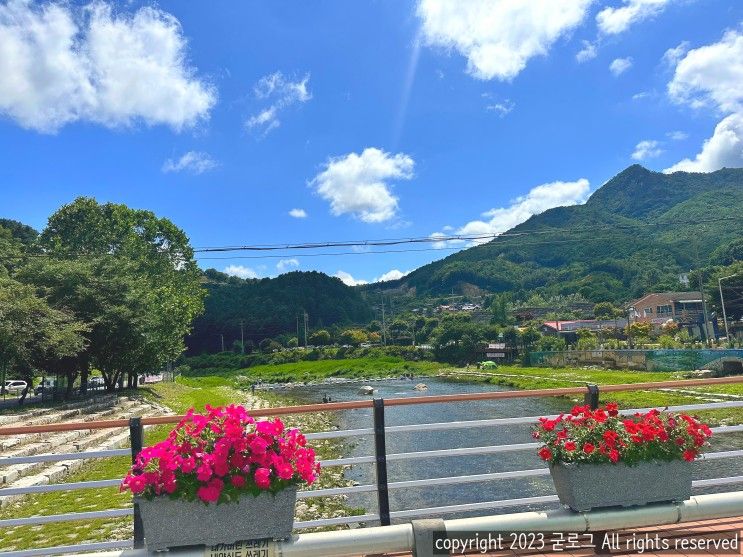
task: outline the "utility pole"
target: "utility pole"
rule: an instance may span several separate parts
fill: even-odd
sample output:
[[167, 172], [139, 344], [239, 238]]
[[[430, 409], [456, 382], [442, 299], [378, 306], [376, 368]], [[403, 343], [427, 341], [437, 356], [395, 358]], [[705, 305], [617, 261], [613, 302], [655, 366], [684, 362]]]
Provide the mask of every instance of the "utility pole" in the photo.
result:
[[416, 335], [415, 320], [413, 320], [412, 325], [412, 344], [414, 348], [416, 345]]
[[296, 334], [298, 346], [300, 346], [299, 324], [299, 314], [296, 314]]
[[384, 301], [382, 298], [382, 304], [381, 308], [382, 312], [382, 327], [383, 343], [386, 347], [387, 343], [386, 335], [386, 331], [385, 310]]
[[244, 356], [245, 351], [244, 350], [244, 320], [242, 319], [240, 320], [241, 336], [241, 352]]
[[635, 309], [632, 305], [628, 309], [628, 324], [627, 328], [628, 340], [629, 348], [632, 349], [633, 347], [632, 337], [631, 322], [632, 313], [633, 313]]
[[730, 343], [730, 338], [727, 320], [726, 311], [721, 283], [723, 280], [737, 276], [738, 275], [731, 275], [719, 278], [718, 279], [718, 284], [720, 296], [723, 315], [725, 330], [726, 340]]
[[308, 345], [308, 315], [306, 311], [304, 311], [304, 333], [305, 347], [309, 346]]
[[220, 334], [221, 340], [221, 347], [223, 353], [225, 351], [224, 342], [224, 335], [222, 334]]
[[704, 334], [706, 343], [708, 347], [711, 347], [710, 330], [707, 311], [704, 292], [703, 289], [703, 282], [702, 271], [700, 267], [699, 272], [699, 285], [701, 297], [702, 306], [704, 323]]

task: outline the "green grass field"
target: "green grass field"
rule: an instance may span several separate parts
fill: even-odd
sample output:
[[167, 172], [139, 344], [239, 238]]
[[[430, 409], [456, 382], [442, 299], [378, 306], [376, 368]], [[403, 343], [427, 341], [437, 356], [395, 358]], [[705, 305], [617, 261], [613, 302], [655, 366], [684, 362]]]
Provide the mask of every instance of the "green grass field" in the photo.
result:
[[[274, 365], [261, 365], [218, 372], [217, 376], [235, 379], [240, 385], [248, 385], [259, 381], [272, 383], [317, 381], [334, 377], [356, 379], [397, 376], [410, 373], [417, 375], [434, 374], [450, 367], [450, 365], [427, 361], [406, 361], [400, 358], [388, 356], [389, 357], [304, 361]], [[216, 376], [205, 376], [200, 374], [188, 377], [193, 380], [209, 380]]]

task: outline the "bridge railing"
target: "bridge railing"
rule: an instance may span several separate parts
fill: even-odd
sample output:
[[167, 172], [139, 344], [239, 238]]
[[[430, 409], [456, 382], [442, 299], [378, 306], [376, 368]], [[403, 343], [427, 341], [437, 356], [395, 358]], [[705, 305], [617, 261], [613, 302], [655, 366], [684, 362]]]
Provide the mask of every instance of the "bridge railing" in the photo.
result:
[[[550, 472], [543, 466], [531, 469], [415, 480], [390, 481], [387, 471], [387, 462], [428, 458], [442, 458], [533, 450], [540, 445], [535, 442], [395, 453], [387, 453], [385, 437], [389, 434], [423, 431], [444, 431], [535, 423], [540, 416], [530, 416], [388, 426], [385, 422], [385, 409], [394, 406], [552, 396], [583, 395], [587, 404], [598, 405], [600, 393], [655, 389], [704, 387], [743, 383], [743, 377], [721, 378], [562, 388], [376, 399], [260, 409], [253, 413], [264, 417], [297, 414], [348, 410], [368, 408], [372, 410], [373, 422], [365, 428], [307, 433], [308, 440], [371, 437], [374, 441], [374, 454], [320, 461], [323, 467], [371, 464], [375, 467], [375, 483], [346, 487], [312, 489], [298, 492], [298, 499], [369, 493], [376, 493], [378, 512], [295, 522], [295, 530], [374, 522], [388, 526], [393, 519], [406, 519], [471, 511], [482, 511], [557, 502], [557, 495], [516, 498], [413, 509], [390, 510], [389, 494], [393, 490], [545, 476]], [[130, 427], [131, 448], [96, 451], [5, 457], [0, 457], [0, 468], [17, 464], [117, 457], [129, 455], [134, 458], [143, 445], [143, 426], [177, 423], [183, 416], [160, 416], [117, 420], [6, 427], [0, 428], [0, 436]], [[125, 540], [0, 552], [0, 557], [26, 557], [143, 546], [143, 533], [137, 507], [4, 519], [0, 520], [0, 529], [62, 522], [134, 516], [132, 538]], [[0, 489], [0, 497], [120, 486], [121, 478], [103, 480], [62, 483]], [[743, 407], [743, 400], [671, 406], [669, 410], [686, 412]], [[743, 475], [696, 480], [692, 483], [695, 488], [743, 484]], [[743, 456], [743, 450], [728, 450], [704, 454], [704, 460], [735, 458]], [[743, 424], [711, 428], [716, 435], [743, 432]], [[650, 408], [623, 409], [622, 414], [632, 414]]]

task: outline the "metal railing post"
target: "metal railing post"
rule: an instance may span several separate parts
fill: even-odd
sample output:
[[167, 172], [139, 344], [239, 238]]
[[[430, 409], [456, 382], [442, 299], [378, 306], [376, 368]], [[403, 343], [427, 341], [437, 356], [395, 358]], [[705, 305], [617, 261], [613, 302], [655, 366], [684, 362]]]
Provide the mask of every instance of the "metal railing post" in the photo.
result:
[[[132, 417], [129, 421], [130, 440], [132, 464], [135, 464], [138, 455], [143, 447], [143, 427], [141, 417]], [[133, 502], [133, 543], [135, 550], [144, 547], [144, 532], [142, 519], [138, 503]]]
[[386, 526], [391, 525], [390, 514], [386, 450], [384, 407], [384, 400], [376, 397], [373, 401], [373, 407], [376, 473], [378, 508], [381, 526]]
[[592, 410], [596, 410], [599, 406], [599, 388], [597, 385], [587, 384], [587, 391], [584, 396], [584, 403], [589, 405]]

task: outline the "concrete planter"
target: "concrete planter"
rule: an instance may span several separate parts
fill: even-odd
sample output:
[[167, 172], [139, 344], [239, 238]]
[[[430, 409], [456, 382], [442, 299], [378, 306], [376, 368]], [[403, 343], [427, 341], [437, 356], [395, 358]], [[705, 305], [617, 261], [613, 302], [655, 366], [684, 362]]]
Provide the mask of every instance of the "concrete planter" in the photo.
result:
[[292, 531], [297, 490], [296, 486], [291, 486], [275, 494], [263, 492], [256, 497], [249, 493], [243, 494], [237, 502], [218, 504], [206, 504], [200, 501], [173, 500], [166, 496], [151, 499], [136, 498], [135, 502], [139, 505], [143, 522], [146, 546], [151, 552], [179, 546], [228, 544], [246, 540], [263, 539], [284, 539], [290, 537]]
[[692, 474], [691, 463], [684, 461], [672, 461], [668, 462], [652, 461], [629, 466], [623, 463], [608, 464], [560, 463], [550, 465], [550, 471], [560, 502], [576, 511], [586, 511], [596, 508], [615, 506], [627, 506], [643, 505], [654, 502], [683, 501], [691, 497]]

